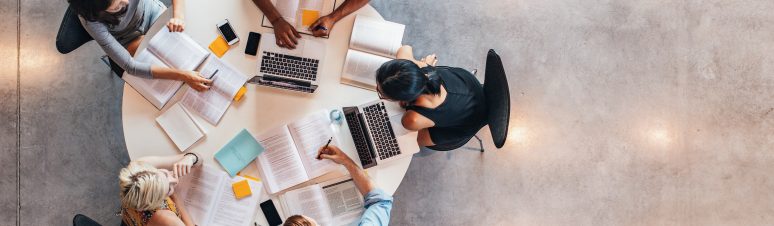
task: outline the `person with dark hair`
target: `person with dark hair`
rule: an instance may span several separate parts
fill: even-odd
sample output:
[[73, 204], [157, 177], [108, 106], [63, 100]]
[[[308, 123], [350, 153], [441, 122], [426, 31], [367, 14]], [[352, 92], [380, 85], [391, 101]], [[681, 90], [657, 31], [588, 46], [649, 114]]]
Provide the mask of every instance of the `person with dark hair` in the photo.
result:
[[[333, 145], [327, 145], [319, 150], [319, 156], [318, 160], [327, 159], [339, 164], [345, 166], [358, 190], [364, 197], [364, 202], [365, 209], [357, 225], [362, 226], [384, 226], [389, 225], [391, 211], [393, 203], [393, 196], [386, 195], [382, 189], [376, 187], [375, 183], [366, 175], [364, 170], [361, 168], [339, 148]], [[301, 215], [292, 215], [284, 221], [283, 226], [320, 226], [315, 220], [307, 216]]]
[[[162, 13], [166, 10], [166, 6], [158, 0], [68, 0], [71, 9], [78, 14], [84, 28], [116, 64], [130, 74], [146, 78], [161, 79], [172, 79], [184, 81], [196, 90], [203, 91], [208, 89], [212, 81], [204, 78], [194, 71], [186, 71], [152, 65], [148, 62], [138, 62], [132, 58], [146, 33]], [[184, 9], [184, 0], [172, 0], [173, 16], [166, 24], [169, 30], [173, 32], [182, 32], [185, 26], [183, 13]]]
[[437, 150], [445, 150], [460, 146], [472, 138], [486, 123], [486, 104], [482, 85], [471, 72], [461, 68], [441, 66], [436, 67], [437, 61], [437, 56], [433, 54], [419, 60], [414, 59], [411, 46], [402, 46], [397, 53], [396, 59], [385, 63], [376, 71], [377, 91], [381, 99], [400, 102], [401, 106], [407, 110], [402, 119], [402, 124], [406, 129], [418, 131], [418, 145]]

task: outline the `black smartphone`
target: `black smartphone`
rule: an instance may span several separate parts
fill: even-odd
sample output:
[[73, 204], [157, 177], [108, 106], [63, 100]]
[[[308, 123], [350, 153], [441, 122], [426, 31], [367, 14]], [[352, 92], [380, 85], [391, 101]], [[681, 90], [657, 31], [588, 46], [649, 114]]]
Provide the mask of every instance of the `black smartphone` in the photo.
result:
[[272, 226], [277, 226], [282, 224], [283, 222], [278, 213], [271, 199], [260, 204], [261, 209], [263, 213], [266, 218], [269, 225]]
[[261, 34], [253, 32], [250, 32], [249, 35], [247, 44], [245, 50], [245, 54], [256, 56], [259, 45]]

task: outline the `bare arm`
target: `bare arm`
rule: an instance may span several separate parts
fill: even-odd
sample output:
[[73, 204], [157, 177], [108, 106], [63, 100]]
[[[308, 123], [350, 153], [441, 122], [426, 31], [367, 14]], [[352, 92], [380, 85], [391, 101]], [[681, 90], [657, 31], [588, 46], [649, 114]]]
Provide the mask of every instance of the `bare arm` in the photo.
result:
[[396, 58], [399, 59], [409, 60], [413, 62], [419, 66], [420, 68], [428, 66], [426, 63], [415, 59], [414, 55], [413, 54], [413, 49], [411, 46], [407, 45], [402, 45], [398, 50], [396, 54]]
[[190, 71], [184, 71], [165, 67], [161, 67], [153, 65], [151, 67], [151, 73], [155, 79], [168, 79], [179, 80], [185, 82], [194, 89], [198, 91], [203, 91], [208, 90], [211, 86], [213, 80], [206, 79], [200, 76], [198, 72]]
[[176, 18], [181, 19], [185, 19], [184, 13], [185, 5], [185, 0], [172, 0], [173, 13], [173, 17]]
[[281, 47], [292, 49], [295, 48], [299, 38], [302, 36], [297, 32], [295, 28], [282, 18], [282, 16], [274, 6], [269, 0], [253, 0], [253, 2], [263, 13], [269, 20], [273, 27], [275, 38], [276, 44]]
[[326, 148], [324, 147], [320, 149], [320, 157], [324, 159], [329, 159], [337, 163], [345, 166], [352, 178], [356, 186], [362, 195], [365, 196], [369, 192], [375, 189], [376, 186], [359, 166], [350, 158], [337, 147], [333, 145], [330, 145]]
[[370, 0], [345, 0], [337, 9], [333, 11], [330, 15], [334, 21], [334, 23], [337, 22], [343, 18], [366, 5], [369, 1]]
[[429, 119], [414, 111], [408, 110], [404, 115], [401, 120], [402, 125], [407, 129], [414, 131], [417, 131], [423, 129], [432, 127], [435, 125], [433, 121]]
[[270, 0], [252, 0], [256, 6], [260, 9], [269, 20], [272, 24], [274, 24], [276, 20], [281, 19], [281, 15], [280, 14], [271, 2]]
[[160, 169], [167, 169], [173, 171], [174, 175], [179, 178], [188, 174], [193, 166], [197, 165], [201, 165], [203, 161], [201, 158], [193, 155], [177, 154], [178, 155], [164, 156], [148, 156], [137, 159], [137, 161], [146, 163]]
[[173, 201], [176, 204], [177, 210], [180, 215], [181, 220], [182, 220], [185, 225], [186, 226], [195, 226], [196, 224], [194, 223], [186, 209], [185, 204], [183, 201], [178, 199], [176, 194], [173, 194], [171, 197]]

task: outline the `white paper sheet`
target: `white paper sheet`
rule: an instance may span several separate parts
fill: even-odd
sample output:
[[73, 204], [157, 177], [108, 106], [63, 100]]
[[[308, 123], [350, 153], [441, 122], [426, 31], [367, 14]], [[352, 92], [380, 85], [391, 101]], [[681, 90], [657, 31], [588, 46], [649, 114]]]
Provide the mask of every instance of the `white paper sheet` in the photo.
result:
[[168, 109], [158, 117], [156, 119], [157, 122], [182, 153], [195, 143], [205, 136], [204, 134], [184, 108], [178, 103]]
[[332, 219], [331, 212], [328, 206], [324, 191], [321, 186], [316, 184], [288, 192], [284, 195], [288, 209], [286, 214], [289, 216], [294, 215], [304, 215], [316, 220], [319, 225], [326, 226], [330, 226]]
[[168, 65], [173, 68], [189, 71], [195, 70], [206, 58], [210, 54], [206, 50], [184, 33], [180, 32], [169, 32], [168, 28], [164, 27], [150, 40], [148, 49], [152, 52]]
[[[329, 139], [333, 137], [333, 131], [331, 128], [331, 122], [326, 111], [318, 111], [289, 124], [288, 128], [294, 140], [307, 173], [311, 179], [340, 168], [340, 166], [334, 162], [326, 159], [320, 160], [316, 159], [319, 149], [325, 145]], [[338, 145], [335, 137], [331, 142], [332, 145]]]
[[[123, 77], [124, 81], [133, 88], [158, 109], [162, 109], [165, 104], [171, 99], [183, 83], [183, 81], [163, 79], [148, 79], [125, 73]], [[164, 67], [169, 67], [150, 52], [145, 50], [138, 53], [136, 60], [140, 62], [145, 62], [155, 66]]]
[[216, 168], [203, 166], [195, 168], [190, 174], [182, 178], [176, 187], [177, 193], [183, 201], [186, 209], [196, 224], [202, 226], [251, 226], [253, 220], [253, 216], [256, 211], [262, 190], [262, 184], [248, 179], [253, 195], [240, 199], [235, 198], [231, 184], [246, 179], [242, 177], [229, 178], [226, 173]]
[[282, 127], [268, 132], [257, 137], [258, 141], [266, 149], [264, 153], [258, 156], [256, 163], [264, 182], [267, 186], [267, 191], [271, 194], [275, 193], [305, 181], [309, 179], [300, 158], [299, 153], [286, 126]]
[[210, 123], [216, 126], [232, 102], [234, 96], [249, 78], [228, 64], [211, 55], [199, 73], [205, 76], [212, 76], [213, 83], [211, 87], [208, 91], [200, 92], [190, 88], [184, 94], [181, 101], [185, 107], [192, 111], [197, 113]]

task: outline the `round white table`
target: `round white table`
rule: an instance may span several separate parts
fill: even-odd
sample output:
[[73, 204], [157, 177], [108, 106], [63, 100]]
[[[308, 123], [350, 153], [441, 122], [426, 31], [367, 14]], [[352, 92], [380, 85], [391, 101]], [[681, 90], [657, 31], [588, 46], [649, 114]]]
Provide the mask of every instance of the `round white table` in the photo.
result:
[[[323, 61], [318, 77], [319, 87], [315, 93], [307, 94], [248, 84], [248, 90], [240, 102], [234, 102], [217, 125], [210, 124], [195, 113], [191, 113], [195, 121], [204, 127], [207, 136], [187, 151], [200, 154], [208, 166], [220, 167], [213, 157], [216, 152], [244, 128], [256, 135], [291, 122], [313, 112], [323, 109], [335, 109], [344, 106], [355, 106], [378, 98], [375, 92], [341, 84], [339, 78], [348, 47], [355, 14], [382, 18], [369, 4], [361, 9], [339, 21], [333, 29], [328, 39], [321, 39], [327, 44], [326, 57]], [[216, 24], [227, 17], [241, 40], [221, 58], [250, 77], [258, 73], [258, 64], [257, 57], [243, 54], [249, 31], [257, 32], [263, 35], [273, 35], [273, 29], [260, 26], [263, 13], [250, 0], [188, 0], [186, 4], [186, 26], [184, 32], [205, 48], [218, 36]], [[169, 155], [180, 153], [173, 143], [155, 121], [158, 116], [177, 101], [188, 87], [184, 86], [170, 102], [160, 111], [129, 86], [125, 84], [123, 96], [122, 120], [128, 153], [131, 159], [152, 155]], [[387, 193], [393, 194], [402, 180], [411, 161], [411, 156], [384, 166], [380, 165], [367, 170], [368, 175]], [[171, 10], [167, 10], [148, 33], [139, 50], [143, 50], [152, 36], [162, 28], [171, 16]], [[340, 136], [338, 140], [343, 149], [349, 156], [357, 161], [357, 156], [350, 136]], [[404, 140], [401, 144], [401, 149], [413, 153], [417, 152], [419, 148], [414, 141], [409, 143]], [[293, 188], [318, 182], [343, 175], [326, 175]], [[257, 170], [253, 163], [241, 173], [257, 176]], [[266, 225], [263, 215], [259, 210], [255, 220]], [[315, 38], [308, 35], [302, 35], [304, 40]]]

